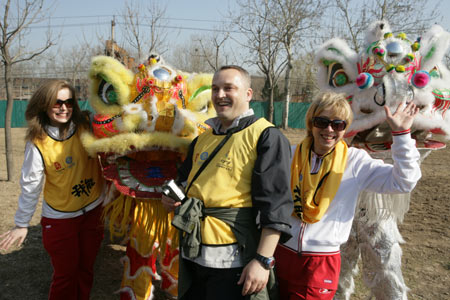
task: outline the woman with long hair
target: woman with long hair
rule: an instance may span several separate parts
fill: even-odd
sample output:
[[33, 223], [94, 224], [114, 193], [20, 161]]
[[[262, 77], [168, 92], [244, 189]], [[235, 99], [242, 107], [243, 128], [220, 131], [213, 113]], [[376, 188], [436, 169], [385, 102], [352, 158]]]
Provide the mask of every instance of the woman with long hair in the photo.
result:
[[27, 235], [29, 223], [36, 209], [41, 191], [43, 190], [42, 216], [41, 221], [43, 245], [50, 256], [53, 269], [52, 281], [48, 299], [88, 299], [93, 281], [93, 266], [103, 238], [103, 227], [101, 219], [101, 209], [103, 181], [97, 160], [89, 156], [82, 146], [79, 135], [85, 130], [89, 130], [89, 117], [87, 111], [81, 111], [78, 105], [75, 89], [64, 80], [50, 80], [41, 85], [30, 99], [25, 114], [28, 125], [26, 137], [25, 155], [20, 178], [21, 193], [18, 202], [18, 208], [15, 215], [15, 227], [0, 236], [0, 249], [7, 249], [14, 244], [21, 246]]

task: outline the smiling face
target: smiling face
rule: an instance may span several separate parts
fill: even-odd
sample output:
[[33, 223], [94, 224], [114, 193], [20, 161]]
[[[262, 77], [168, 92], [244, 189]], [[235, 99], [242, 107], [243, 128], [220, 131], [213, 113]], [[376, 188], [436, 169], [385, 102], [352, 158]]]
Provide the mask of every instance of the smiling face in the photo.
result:
[[249, 85], [249, 83], [244, 79], [242, 74], [236, 69], [226, 69], [217, 72], [213, 77], [212, 88], [212, 101], [218, 117], [220, 120], [223, 127], [226, 128], [230, 126], [234, 119], [235, 119], [249, 109], [249, 103], [252, 97], [253, 92]]
[[[334, 130], [330, 123], [325, 129], [318, 128], [313, 125], [311, 129], [312, 130], [312, 134], [314, 141], [314, 147], [313, 151], [320, 156], [325, 154], [335, 147], [335, 146], [344, 136], [345, 130], [340, 131]], [[336, 113], [331, 108], [327, 108], [317, 115], [316, 117], [320, 117], [325, 118], [331, 120], [343, 120], [343, 118]]]
[[[49, 118], [51, 125], [57, 127], [65, 126], [67, 122], [71, 119], [73, 110], [71, 106], [70, 107], [65, 103], [59, 106], [55, 106], [51, 107], [47, 110], [47, 114]], [[64, 88], [59, 90], [57, 94], [57, 100], [65, 101], [72, 98], [72, 93], [68, 88]]]

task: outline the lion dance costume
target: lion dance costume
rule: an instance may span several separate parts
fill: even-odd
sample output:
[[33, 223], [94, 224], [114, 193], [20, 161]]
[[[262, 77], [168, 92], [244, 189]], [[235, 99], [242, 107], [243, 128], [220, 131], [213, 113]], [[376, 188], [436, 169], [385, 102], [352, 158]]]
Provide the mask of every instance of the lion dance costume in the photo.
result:
[[210, 98], [212, 74], [188, 74], [177, 71], [159, 60], [158, 56], [151, 56], [146, 63], [139, 65], [136, 74], [111, 57], [99, 56], [92, 59], [89, 75], [91, 81], [90, 102], [96, 113], [93, 122], [93, 134], [87, 134], [82, 137], [84, 146], [91, 155], [98, 154], [101, 162], [103, 175], [110, 184], [108, 194], [109, 203], [105, 204], [104, 212], [112, 237], [124, 237], [127, 244], [126, 255], [121, 260], [124, 266], [123, 278], [120, 290], [121, 299], [154, 299], [153, 279], [161, 280], [161, 289], [170, 297], [177, 297], [178, 255], [176, 235], [170, 224], [171, 216], [163, 208], [161, 202], [161, 187], [166, 180], [175, 178], [178, 164], [182, 162], [191, 140], [205, 129], [204, 121], [215, 114]]
[[[410, 130], [423, 159], [433, 150], [445, 147], [441, 142], [430, 140], [432, 134], [443, 134], [450, 139], [450, 73], [442, 60], [449, 47], [450, 34], [437, 25], [433, 26], [423, 37], [410, 41], [404, 33], [393, 34], [388, 23], [384, 21], [377, 21], [370, 25], [366, 34], [365, 45], [360, 53], [353, 51], [343, 40], [335, 38], [322, 45], [316, 56], [316, 63], [319, 69], [318, 80], [321, 90], [333, 90], [347, 95], [354, 114], [354, 120], [347, 134], [353, 146], [366, 149], [372, 156], [392, 163], [389, 149], [392, 142], [392, 138], [389, 127], [385, 121], [384, 105], [388, 105], [392, 112], [402, 101], [413, 102], [421, 109]], [[363, 278], [365, 285], [371, 289], [371, 297], [378, 299], [407, 299], [407, 288], [404, 282], [401, 270], [401, 258], [402, 252], [399, 244], [404, 242], [397, 228], [397, 222], [402, 222], [404, 215], [409, 208], [410, 195], [385, 195], [373, 193], [363, 193], [360, 197], [349, 241], [341, 249], [342, 259], [341, 272], [338, 292], [336, 298], [349, 299], [354, 290], [353, 275], [358, 272], [357, 261], [361, 256], [363, 264]]]

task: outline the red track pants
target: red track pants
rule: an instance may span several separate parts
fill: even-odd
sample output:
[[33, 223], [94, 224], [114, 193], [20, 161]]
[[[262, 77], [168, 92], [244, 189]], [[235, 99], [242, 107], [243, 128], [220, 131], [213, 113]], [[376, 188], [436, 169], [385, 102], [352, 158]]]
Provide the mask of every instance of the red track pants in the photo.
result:
[[282, 245], [278, 245], [274, 255], [276, 259], [276, 272], [278, 280], [280, 293], [280, 299], [287, 300], [329, 300], [333, 299], [338, 283], [340, 268], [340, 254], [322, 255], [298, 255], [298, 253]]
[[43, 245], [50, 256], [53, 269], [52, 281], [49, 294], [49, 300], [88, 300], [93, 281], [93, 268], [95, 260], [103, 238], [103, 225], [101, 221], [102, 205], [99, 206], [83, 215], [75, 218], [63, 219], [52, 219], [43, 217], [41, 220]]

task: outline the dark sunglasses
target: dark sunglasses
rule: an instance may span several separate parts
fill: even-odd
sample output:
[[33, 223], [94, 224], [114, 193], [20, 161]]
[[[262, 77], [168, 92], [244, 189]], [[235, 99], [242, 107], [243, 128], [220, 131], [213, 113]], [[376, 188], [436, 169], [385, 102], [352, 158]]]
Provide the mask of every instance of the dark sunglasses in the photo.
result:
[[329, 120], [328, 118], [320, 117], [313, 117], [313, 126], [321, 129], [325, 129], [326, 128], [331, 124], [332, 129], [336, 131], [343, 131], [346, 127], [347, 123], [343, 120]]
[[53, 107], [56, 108], [61, 108], [61, 106], [65, 104], [67, 108], [72, 108], [74, 103], [74, 102], [73, 98], [68, 98], [70, 99], [64, 100], [57, 99], [57, 100]]

